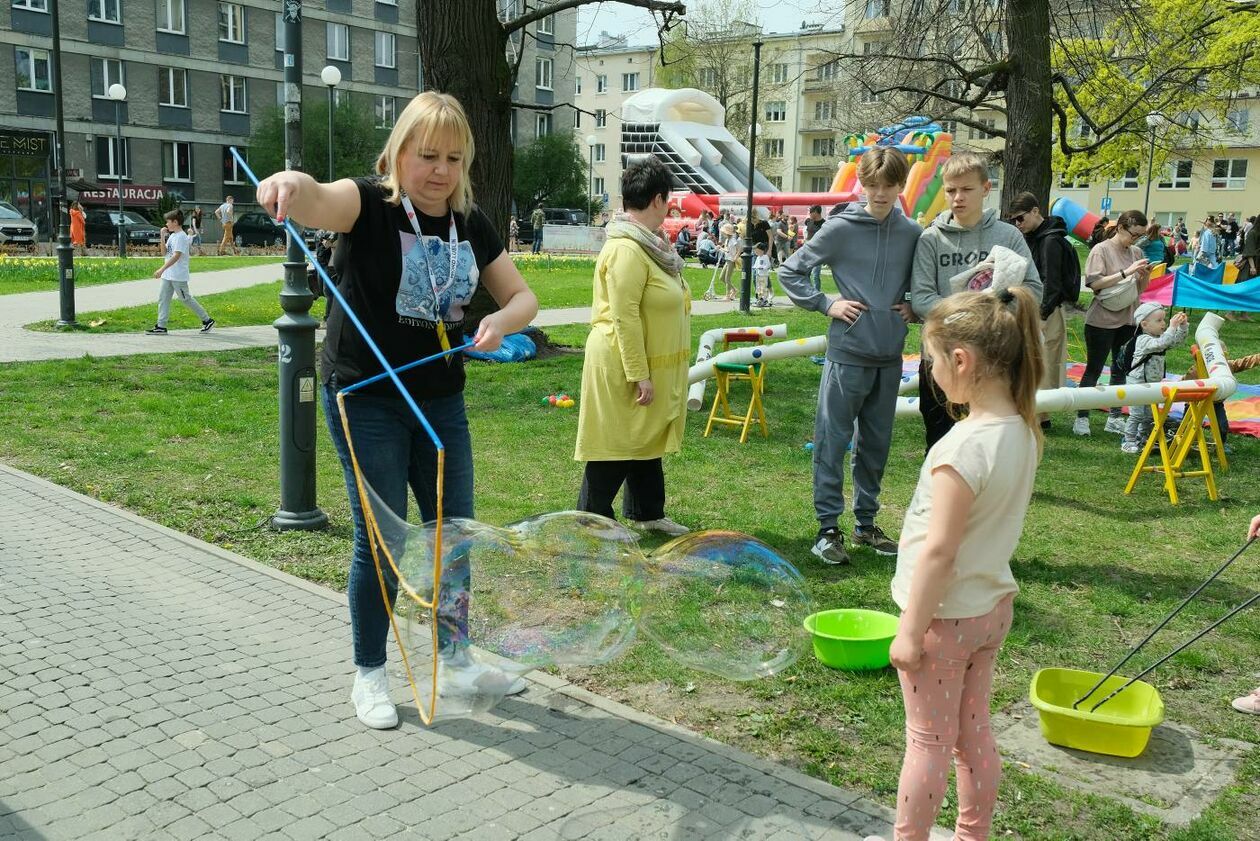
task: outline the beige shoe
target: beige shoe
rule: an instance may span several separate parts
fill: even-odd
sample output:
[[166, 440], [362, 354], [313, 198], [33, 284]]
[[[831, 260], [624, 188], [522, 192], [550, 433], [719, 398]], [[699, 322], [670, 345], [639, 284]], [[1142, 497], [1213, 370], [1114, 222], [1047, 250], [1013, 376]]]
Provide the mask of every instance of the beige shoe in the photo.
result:
[[1260, 715], [1260, 688], [1257, 688], [1247, 695], [1234, 699], [1232, 703], [1233, 708], [1243, 713], [1255, 715]]

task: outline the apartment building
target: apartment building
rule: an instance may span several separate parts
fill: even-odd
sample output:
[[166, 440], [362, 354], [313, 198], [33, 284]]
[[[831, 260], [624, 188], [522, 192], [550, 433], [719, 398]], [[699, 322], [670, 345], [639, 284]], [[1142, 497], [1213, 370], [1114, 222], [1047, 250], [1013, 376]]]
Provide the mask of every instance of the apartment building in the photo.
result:
[[[526, 145], [538, 137], [573, 130], [576, 121], [573, 106], [578, 76], [574, 57], [577, 34], [577, 9], [569, 9], [542, 19], [513, 34], [507, 46], [508, 60], [519, 65], [513, 96], [511, 135], [514, 146]], [[519, 16], [522, 6], [521, 0], [500, 0], [500, 18], [506, 20]]]
[[[246, 147], [256, 118], [266, 107], [283, 104], [283, 30], [278, 3], [261, 0], [91, 0], [60, 6], [66, 168], [69, 181], [122, 189], [128, 207], [152, 206], [164, 192], [212, 209], [229, 193], [248, 199], [253, 193], [228, 151], [229, 146]], [[319, 76], [324, 65], [336, 65], [343, 76], [335, 97], [355, 97], [374, 109], [378, 125], [391, 126], [398, 110], [418, 88], [420, 73], [413, 3], [396, 0], [319, 0], [303, 4], [303, 98], [329, 96]], [[0, 199], [16, 204], [46, 232], [54, 228], [48, 201], [54, 176], [50, 154], [55, 127], [52, 28], [48, 0], [11, 0], [0, 14], [0, 66], [14, 68], [13, 83], [0, 83], [0, 121], [8, 130], [0, 134]], [[128, 91], [121, 110], [121, 145], [115, 129], [116, 104], [106, 93], [117, 82]]]

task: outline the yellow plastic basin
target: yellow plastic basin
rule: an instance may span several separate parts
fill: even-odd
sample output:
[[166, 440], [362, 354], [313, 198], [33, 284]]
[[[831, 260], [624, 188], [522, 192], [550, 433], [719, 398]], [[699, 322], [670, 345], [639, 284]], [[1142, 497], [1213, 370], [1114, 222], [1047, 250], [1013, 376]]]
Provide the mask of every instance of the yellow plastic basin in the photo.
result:
[[1038, 671], [1033, 677], [1030, 688], [1030, 701], [1039, 712], [1041, 730], [1044, 738], [1051, 744], [1107, 755], [1134, 757], [1142, 753], [1148, 743], [1152, 728], [1164, 721], [1164, 706], [1157, 689], [1139, 680], [1091, 713], [1089, 708], [1126, 682], [1128, 678], [1117, 675], [1110, 678], [1074, 709], [1071, 705], [1102, 677], [1101, 673], [1059, 668], [1046, 668]]

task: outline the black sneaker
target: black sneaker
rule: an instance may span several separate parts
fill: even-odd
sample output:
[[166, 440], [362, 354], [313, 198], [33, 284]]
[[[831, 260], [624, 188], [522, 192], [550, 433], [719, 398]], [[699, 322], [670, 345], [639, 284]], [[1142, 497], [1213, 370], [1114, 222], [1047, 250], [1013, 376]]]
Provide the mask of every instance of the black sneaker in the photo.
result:
[[200, 332], [204, 333], [209, 332], [216, 323], [213, 318], [208, 318], [202, 322], [202, 326]]
[[867, 528], [856, 525], [851, 536], [854, 544], [870, 547], [878, 554], [885, 556], [896, 556], [898, 552], [898, 544], [886, 536], [878, 526], [873, 525]]
[[816, 541], [811, 549], [811, 553], [820, 559], [823, 563], [831, 565], [845, 565], [850, 563], [850, 558], [844, 547], [843, 537], [839, 530], [833, 527], [820, 532]]
[[164, 335], [169, 332], [167, 328], [160, 325], [155, 325], [144, 332], [150, 335]]

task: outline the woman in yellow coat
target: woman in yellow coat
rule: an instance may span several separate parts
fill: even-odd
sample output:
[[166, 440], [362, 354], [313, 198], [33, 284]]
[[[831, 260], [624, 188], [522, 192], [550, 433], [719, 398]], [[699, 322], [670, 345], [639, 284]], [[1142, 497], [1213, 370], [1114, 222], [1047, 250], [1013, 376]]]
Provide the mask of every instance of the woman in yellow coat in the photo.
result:
[[593, 287], [592, 329], [586, 343], [575, 459], [586, 463], [577, 509], [613, 518], [612, 502], [624, 483], [623, 514], [634, 526], [679, 535], [689, 530], [664, 515], [665, 492], [662, 455], [679, 451], [684, 430], [690, 338], [690, 292], [682, 275], [682, 259], [655, 232], [666, 218], [671, 176], [666, 166], [653, 156], [629, 162], [621, 177], [625, 213], [617, 214], [607, 227], [607, 240], [597, 260]]

